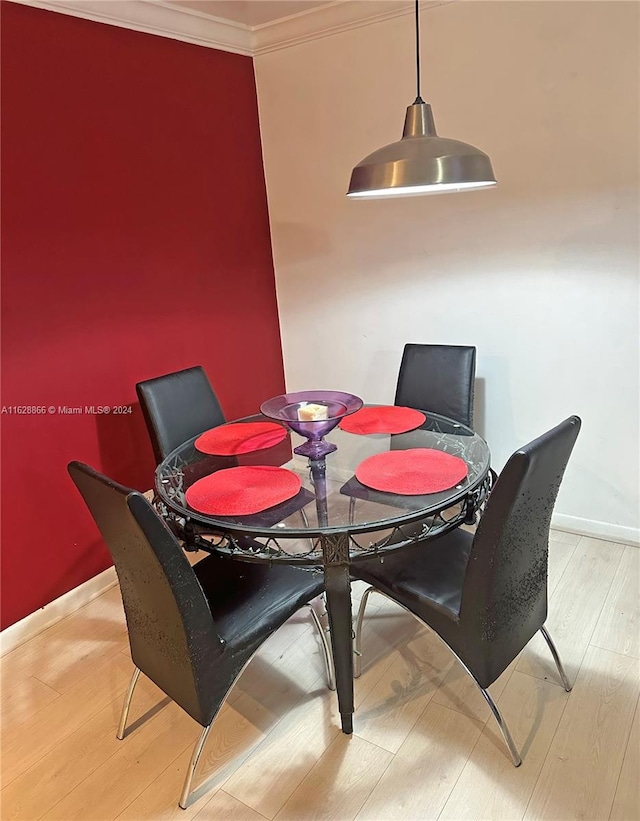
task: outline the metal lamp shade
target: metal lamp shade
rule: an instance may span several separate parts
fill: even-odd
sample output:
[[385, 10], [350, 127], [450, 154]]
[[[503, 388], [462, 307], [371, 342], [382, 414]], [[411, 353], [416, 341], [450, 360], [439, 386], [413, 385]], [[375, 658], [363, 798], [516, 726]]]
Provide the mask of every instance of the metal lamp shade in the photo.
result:
[[489, 187], [495, 185], [496, 181], [489, 156], [473, 146], [460, 141], [439, 137], [436, 132], [430, 104], [417, 102], [408, 107], [402, 139], [386, 146], [367, 156], [353, 169], [347, 196], [354, 198], [374, 198], [422, 195]]

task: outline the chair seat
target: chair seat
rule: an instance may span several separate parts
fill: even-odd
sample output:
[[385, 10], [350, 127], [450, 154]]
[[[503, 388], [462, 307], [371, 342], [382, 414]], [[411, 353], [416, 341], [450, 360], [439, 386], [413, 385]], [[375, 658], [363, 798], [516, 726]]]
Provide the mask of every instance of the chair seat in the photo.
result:
[[324, 575], [320, 572], [307, 570], [274, 562], [270, 565], [236, 560], [225, 556], [211, 555], [194, 565], [193, 569], [207, 599], [220, 637], [235, 649], [257, 646], [301, 607], [324, 591]]
[[412, 601], [424, 605], [426, 601], [444, 615], [457, 620], [459, 615], [463, 582], [473, 539], [473, 534], [457, 529], [436, 539], [420, 542], [413, 546], [385, 555], [383, 561], [378, 558], [352, 564], [352, 575], [368, 583], [400, 602], [410, 607]]

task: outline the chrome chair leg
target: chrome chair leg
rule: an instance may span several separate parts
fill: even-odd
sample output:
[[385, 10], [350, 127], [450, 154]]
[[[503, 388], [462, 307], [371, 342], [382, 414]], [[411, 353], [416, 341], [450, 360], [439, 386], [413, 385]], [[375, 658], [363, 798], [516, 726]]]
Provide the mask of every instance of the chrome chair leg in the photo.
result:
[[327, 678], [327, 685], [330, 690], [336, 690], [335, 671], [331, 649], [325, 631], [315, 610], [312, 604], [307, 605], [311, 613], [312, 619], [320, 637], [323, 650], [324, 661]]
[[224, 695], [220, 700], [216, 710], [209, 724], [203, 728], [202, 732], [194, 748], [189, 765], [179, 802], [179, 807], [186, 810], [191, 789], [191, 785], [199, 759], [208, 737], [208, 735], [221, 709], [229, 694], [244, 671], [258, 651], [257, 649], [244, 664], [228, 687]]
[[[497, 706], [488, 692], [479, 683], [471, 671], [450, 646], [438, 633], [427, 625], [415, 614], [402, 604], [394, 602], [400, 607], [415, 618], [423, 627], [427, 627], [450, 651], [473, 681], [482, 694], [491, 710], [497, 722], [512, 759], [514, 766], [519, 767], [522, 763], [521, 757], [508, 728]], [[355, 643], [356, 655], [354, 667], [354, 676], [359, 676], [361, 665], [361, 633], [363, 617], [368, 597], [371, 592], [376, 592], [393, 601], [395, 600], [373, 587], [369, 587], [363, 595], [357, 618]]]
[[194, 747], [180, 798], [179, 803], [180, 808], [187, 809], [189, 795], [191, 790], [191, 785], [196, 768], [201, 754], [206, 742], [209, 733], [213, 724], [213, 719], [210, 724], [203, 728], [199, 738]]
[[355, 497], [351, 496], [349, 502], [349, 524], [353, 524], [355, 520], [356, 502], [357, 501]]
[[565, 690], [566, 692], [570, 692], [572, 690], [572, 686], [569, 681], [552, 638], [546, 629], [544, 625], [539, 629], [545, 639], [553, 657]]
[[370, 585], [365, 591], [362, 596], [357, 616], [356, 623], [354, 643], [354, 678], [360, 677], [362, 669], [361, 635], [364, 616], [365, 611], [369, 596], [373, 592], [380, 592]]
[[509, 750], [514, 766], [518, 767], [522, 764], [522, 760], [518, 750], [513, 740], [509, 730], [497, 706], [486, 689], [482, 688], [465, 665], [463, 665], [482, 694], [490, 708], [497, 722], [505, 742]]
[[[229, 694], [257, 651], [257, 649], [244, 664], [228, 687], [221, 699], [209, 725], [204, 727], [193, 751], [179, 801], [179, 805], [182, 809], [186, 809], [191, 789], [192, 781], [203, 749], [212, 726]], [[117, 733], [117, 738], [121, 740], [123, 738], [133, 693], [139, 678], [141, 670], [135, 666], [125, 698]]]
[[128, 688], [122, 710], [119, 724], [117, 732], [117, 737], [120, 741], [124, 738], [125, 730], [132, 697], [141, 672], [139, 668], [135, 667]]

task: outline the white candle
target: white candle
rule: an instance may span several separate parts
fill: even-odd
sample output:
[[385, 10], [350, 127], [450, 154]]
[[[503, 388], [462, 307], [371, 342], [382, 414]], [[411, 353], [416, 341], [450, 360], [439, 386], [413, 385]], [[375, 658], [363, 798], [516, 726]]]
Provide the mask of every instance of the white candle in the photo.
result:
[[308, 404], [301, 406], [297, 411], [299, 421], [319, 421], [328, 419], [328, 406], [312, 403], [308, 403]]

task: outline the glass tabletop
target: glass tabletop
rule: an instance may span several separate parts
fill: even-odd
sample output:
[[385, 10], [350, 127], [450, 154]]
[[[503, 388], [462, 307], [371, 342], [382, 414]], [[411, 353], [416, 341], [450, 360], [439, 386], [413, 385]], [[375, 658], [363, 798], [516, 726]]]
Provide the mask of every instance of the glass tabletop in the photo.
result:
[[[267, 449], [236, 456], [217, 456], [201, 453], [195, 446], [195, 437], [174, 450], [156, 469], [156, 487], [159, 497], [174, 513], [202, 526], [227, 533], [287, 539], [336, 533], [365, 533], [419, 520], [459, 504], [484, 482], [489, 471], [490, 455], [487, 443], [470, 428], [426, 410], [426, 422], [419, 428], [406, 433], [357, 435], [336, 428], [325, 437], [338, 448], [323, 459], [313, 461], [293, 453], [293, 448], [306, 440], [287, 428], [287, 436], [281, 443]], [[259, 513], [238, 517], [204, 515], [190, 508], [184, 493], [197, 480], [222, 469], [244, 465], [282, 466], [298, 475], [303, 483], [300, 492], [294, 498]], [[375, 454], [414, 448], [433, 448], [461, 458], [468, 466], [468, 475], [461, 483], [447, 490], [425, 495], [401, 495], [373, 490], [360, 483], [354, 475], [357, 466], [365, 459]], [[265, 417], [259, 414], [233, 422], [266, 421]]]

